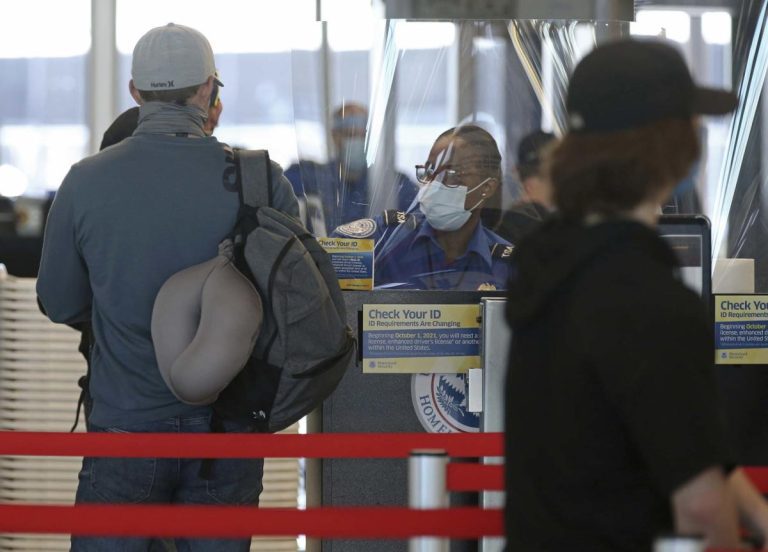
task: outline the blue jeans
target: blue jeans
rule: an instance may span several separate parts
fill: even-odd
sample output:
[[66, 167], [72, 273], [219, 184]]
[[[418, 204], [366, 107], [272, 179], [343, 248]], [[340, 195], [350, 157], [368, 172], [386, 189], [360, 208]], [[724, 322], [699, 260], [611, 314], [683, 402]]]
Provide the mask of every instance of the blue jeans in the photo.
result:
[[[212, 462], [209, 479], [200, 478], [201, 459], [110, 458], [86, 457], [83, 461], [75, 503], [172, 504], [257, 505], [262, 488], [263, 459], [217, 459]], [[72, 536], [70, 551], [83, 552], [99, 551], [110, 552], [151, 552], [169, 549], [174, 550], [171, 542], [148, 538], [78, 537]], [[121, 433], [136, 432], [187, 433], [211, 433], [211, 416], [181, 417], [123, 427], [101, 428], [90, 426], [88, 431]], [[176, 538], [175, 549], [179, 552], [248, 552], [251, 539], [200, 539]], [[242, 432], [246, 430], [225, 422], [226, 432]]]

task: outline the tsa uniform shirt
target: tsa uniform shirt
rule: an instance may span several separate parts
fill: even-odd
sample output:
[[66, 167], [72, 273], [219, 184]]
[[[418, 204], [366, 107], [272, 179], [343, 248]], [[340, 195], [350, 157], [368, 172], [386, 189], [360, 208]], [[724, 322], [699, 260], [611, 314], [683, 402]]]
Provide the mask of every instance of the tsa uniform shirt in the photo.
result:
[[421, 212], [408, 213], [389, 211], [373, 219], [363, 219], [338, 227], [333, 235], [337, 237], [367, 238], [376, 240], [374, 277], [376, 287], [388, 287], [427, 290], [505, 290], [509, 273], [509, 259], [513, 246], [479, 223], [476, 228], [463, 255], [449, 264], [434, 232]]
[[[321, 199], [326, 228], [332, 229], [349, 222], [361, 219], [369, 215], [369, 197], [370, 191], [367, 171], [365, 171], [357, 181], [341, 181], [339, 164], [335, 161], [327, 164], [318, 164], [313, 162], [303, 161], [289, 167], [285, 172], [285, 176], [290, 180], [298, 197], [316, 195]], [[417, 186], [401, 173], [397, 173], [394, 189], [388, 192], [396, 196], [393, 201], [398, 209], [405, 210], [411, 205], [418, 191]]]

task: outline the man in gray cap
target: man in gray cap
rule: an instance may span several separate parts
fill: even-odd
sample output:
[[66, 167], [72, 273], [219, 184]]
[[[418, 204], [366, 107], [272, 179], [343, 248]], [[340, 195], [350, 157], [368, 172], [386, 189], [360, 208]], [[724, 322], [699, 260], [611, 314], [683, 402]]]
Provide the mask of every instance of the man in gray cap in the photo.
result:
[[[152, 307], [159, 288], [172, 274], [216, 256], [218, 243], [233, 229], [239, 206], [232, 149], [205, 133], [212, 93], [219, 83], [211, 47], [201, 32], [180, 25], [170, 24], [148, 31], [134, 49], [130, 93], [140, 106], [138, 126], [133, 136], [73, 166], [58, 191], [47, 223], [37, 289], [41, 303], [52, 321], [71, 324], [92, 319], [95, 339], [91, 349], [90, 392], [94, 400], [88, 430], [100, 432], [170, 432], [203, 433], [211, 431], [211, 407], [182, 404], [165, 385], [157, 366], [150, 330]], [[260, 495], [263, 463], [260, 459], [215, 460], [201, 476], [201, 460], [85, 458], [79, 479], [76, 503], [125, 503], [256, 504]], [[149, 538], [74, 538], [71, 550], [148, 550], [152, 544]], [[298, 217], [297, 201], [278, 164], [272, 164], [272, 206]], [[248, 551], [250, 540], [177, 540], [179, 550]], [[236, 432], [246, 429], [225, 421], [225, 431]]]

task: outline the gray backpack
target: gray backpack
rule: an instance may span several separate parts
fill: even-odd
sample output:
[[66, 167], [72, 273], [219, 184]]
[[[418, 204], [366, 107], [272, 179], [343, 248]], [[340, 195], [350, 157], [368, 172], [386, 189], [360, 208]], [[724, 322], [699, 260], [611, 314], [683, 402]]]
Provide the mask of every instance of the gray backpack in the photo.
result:
[[231, 236], [235, 244], [234, 264], [253, 283], [261, 297], [264, 311], [262, 328], [249, 361], [212, 404], [218, 418], [237, 420], [251, 425], [256, 431], [273, 432], [286, 428], [319, 406], [337, 386], [347, 369], [356, 363], [356, 341], [346, 321], [346, 310], [335, 272], [325, 251], [299, 221], [270, 207], [271, 202], [271, 165], [267, 151], [235, 151], [238, 186], [241, 205], [236, 225]]

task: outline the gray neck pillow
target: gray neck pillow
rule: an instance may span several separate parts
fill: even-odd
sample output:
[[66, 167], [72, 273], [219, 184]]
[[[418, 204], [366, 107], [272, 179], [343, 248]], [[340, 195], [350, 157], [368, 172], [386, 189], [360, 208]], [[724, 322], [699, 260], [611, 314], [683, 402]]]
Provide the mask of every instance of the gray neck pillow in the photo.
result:
[[261, 328], [263, 315], [261, 299], [251, 282], [232, 264], [232, 242], [227, 240], [219, 246], [219, 255], [213, 259], [178, 272], [168, 279], [158, 292], [152, 312], [151, 331], [158, 367], [165, 382], [176, 397], [182, 402], [194, 405], [211, 404], [244, 366], [252, 351]]

